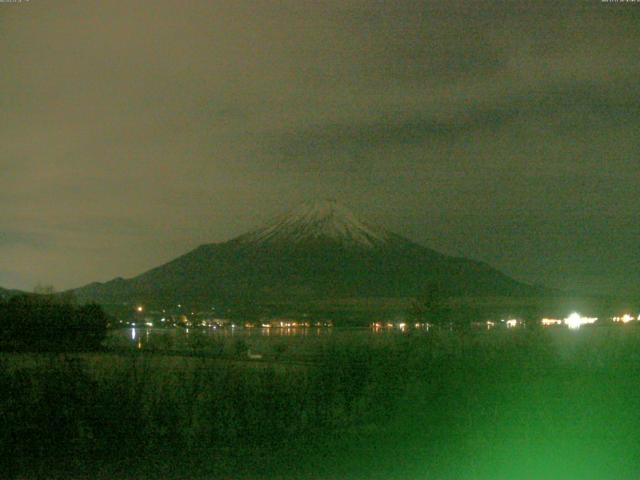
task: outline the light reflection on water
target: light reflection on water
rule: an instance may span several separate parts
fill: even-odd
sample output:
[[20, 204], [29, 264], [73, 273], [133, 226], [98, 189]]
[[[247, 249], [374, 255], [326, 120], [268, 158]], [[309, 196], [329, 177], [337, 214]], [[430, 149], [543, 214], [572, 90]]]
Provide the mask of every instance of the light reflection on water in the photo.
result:
[[267, 328], [263, 327], [247, 328], [238, 327], [234, 328], [165, 328], [133, 326], [110, 331], [107, 339], [107, 347], [165, 350], [175, 350], [196, 349], [202, 351], [214, 350], [219, 353], [233, 350], [235, 344], [244, 343], [250, 346], [265, 346], [278, 344], [297, 345], [321, 342], [325, 339], [336, 337], [341, 338], [351, 337], [370, 338], [391, 333], [387, 330], [380, 331], [365, 327], [344, 328], [338, 327], [309, 327]]

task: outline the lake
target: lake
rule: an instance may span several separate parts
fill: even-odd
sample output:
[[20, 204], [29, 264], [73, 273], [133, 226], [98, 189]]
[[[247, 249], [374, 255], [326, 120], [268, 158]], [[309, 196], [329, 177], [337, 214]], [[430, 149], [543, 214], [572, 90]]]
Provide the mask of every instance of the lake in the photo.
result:
[[349, 344], [354, 343], [368, 345], [377, 343], [385, 337], [403, 335], [402, 331], [395, 329], [374, 329], [367, 327], [347, 327], [247, 328], [240, 327], [214, 328], [175, 328], [129, 327], [110, 330], [105, 344], [108, 349], [119, 350], [168, 351], [195, 354], [246, 356], [253, 355], [263, 355], [269, 357], [305, 356], [329, 344]]

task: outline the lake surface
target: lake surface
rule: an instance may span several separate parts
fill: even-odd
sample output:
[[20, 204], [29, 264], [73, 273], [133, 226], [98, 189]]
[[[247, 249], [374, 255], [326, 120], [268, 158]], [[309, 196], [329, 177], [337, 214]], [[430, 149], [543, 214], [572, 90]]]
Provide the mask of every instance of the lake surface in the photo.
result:
[[171, 328], [139, 327], [131, 327], [114, 329], [109, 332], [106, 343], [107, 348], [116, 349], [193, 352], [213, 354], [231, 354], [236, 355], [243, 352], [261, 354], [288, 353], [303, 353], [320, 348], [323, 344], [348, 343], [369, 344], [385, 337], [404, 334], [398, 329], [383, 329], [377, 330], [367, 327], [338, 327], [254, 328], [231, 327], [221, 328]]
[[[248, 328], [237, 327], [215, 328], [165, 328], [136, 326], [110, 330], [104, 345], [111, 351], [137, 351], [160, 352], [181, 355], [223, 356], [238, 359], [254, 359], [304, 361], [310, 360], [334, 348], [369, 347], [375, 348], [395, 343], [394, 339], [411, 338], [420, 343], [423, 337], [427, 346], [433, 344], [425, 340], [433, 335], [425, 330], [410, 329], [406, 331], [396, 328], [346, 327]], [[611, 344], [625, 345], [640, 340], [640, 328], [613, 326], [600, 326], [575, 330], [559, 327], [544, 329], [547, 346], [561, 359], [570, 359], [580, 355], [582, 362], [588, 364], [602, 362], [600, 351], [612, 351]], [[499, 344], [513, 336], [527, 335], [522, 328], [498, 328], [489, 330], [480, 329], [463, 332], [433, 331], [440, 345], [446, 345], [450, 348], [466, 348], [473, 344], [494, 343]], [[640, 354], [634, 351], [634, 355], [640, 360]]]

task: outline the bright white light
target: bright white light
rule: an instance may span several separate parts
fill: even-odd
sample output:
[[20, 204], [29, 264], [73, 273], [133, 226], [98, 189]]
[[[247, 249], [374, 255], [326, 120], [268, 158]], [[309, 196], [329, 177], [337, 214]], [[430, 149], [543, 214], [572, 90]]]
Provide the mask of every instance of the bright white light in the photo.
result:
[[132, 328], [131, 331], [131, 339], [134, 340], [135, 340], [136, 337], [136, 333], [135, 328]]
[[576, 329], [580, 328], [581, 324], [581, 318], [579, 314], [578, 313], [574, 313], [567, 317], [564, 322], [571, 329]]
[[146, 326], [153, 327], [153, 323], [151, 322], [146, 322], [145, 324]]
[[565, 319], [564, 322], [570, 329], [579, 329], [583, 325], [587, 324], [591, 324], [598, 320], [597, 318], [589, 317], [582, 317], [578, 312], [574, 312]]
[[517, 319], [508, 319], [506, 322], [507, 328], [513, 328], [517, 326], [519, 322], [518, 321]]

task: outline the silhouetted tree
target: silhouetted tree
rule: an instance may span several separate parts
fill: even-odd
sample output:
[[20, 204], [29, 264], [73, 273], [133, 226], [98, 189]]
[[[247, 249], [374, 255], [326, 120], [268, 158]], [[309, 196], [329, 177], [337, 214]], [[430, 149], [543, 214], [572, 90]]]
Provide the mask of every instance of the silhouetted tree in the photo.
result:
[[0, 305], [0, 339], [6, 347], [28, 350], [93, 350], [99, 347], [106, 334], [108, 318], [100, 306], [93, 304], [76, 307], [69, 298], [46, 295], [25, 294], [12, 297], [9, 301]]
[[441, 283], [436, 281], [427, 283], [422, 294], [413, 301], [411, 308], [411, 313], [416, 320], [420, 322], [426, 322], [433, 325], [444, 326], [451, 326], [453, 319], [453, 309], [451, 308], [450, 301], [452, 297], [451, 291]]
[[78, 329], [77, 341], [77, 345], [87, 349], [95, 349], [99, 348], [101, 343], [105, 338], [108, 321], [108, 317], [102, 308], [95, 303], [90, 303], [79, 307], [76, 312], [76, 325]]

